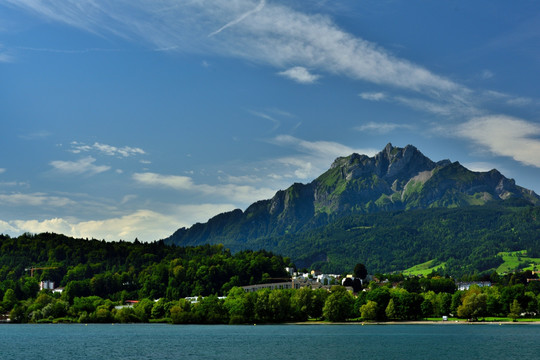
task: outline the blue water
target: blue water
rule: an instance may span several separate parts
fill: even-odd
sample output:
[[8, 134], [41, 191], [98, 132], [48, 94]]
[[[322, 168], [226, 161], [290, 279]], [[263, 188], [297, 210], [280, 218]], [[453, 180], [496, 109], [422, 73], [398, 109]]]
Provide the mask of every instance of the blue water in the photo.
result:
[[112, 325], [24, 325], [6, 324], [0, 326], [0, 360], [21, 359], [57, 360], [70, 359], [276, 359], [462, 359], [540, 359], [540, 325], [456, 325], [452, 324], [434, 325], [312, 325], [224, 326], [184, 325], [177, 326], [158, 324]]

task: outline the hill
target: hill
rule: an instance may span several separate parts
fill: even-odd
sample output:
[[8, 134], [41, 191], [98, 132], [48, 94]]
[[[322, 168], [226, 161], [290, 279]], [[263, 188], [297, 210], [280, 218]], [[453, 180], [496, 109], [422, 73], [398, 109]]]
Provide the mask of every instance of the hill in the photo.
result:
[[[481, 247], [480, 235], [502, 232], [516, 241], [526, 241], [504, 231], [507, 222], [497, 220], [503, 217], [517, 217], [507, 221], [513, 222], [522, 217], [529, 207], [534, 207], [540, 203], [540, 197], [532, 191], [516, 185], [514, 180], [505, 177], [495, 169], [488, 172], [472, 172], [457, 162], [446, 160], [435, 162], [410, 145], [400, 149], [389, 144], [374, 157], [356, 154], [336, 159], [330, 169], [308, 184], [295, 183], [287, 189], [278, 191], [273, 198], [256, 202], [243, 211], [239, 209], [218, 215], [203, 224], [196, 224], [189, 228], [181, 228], [164, 241], [169, 244], [185, 245], [214, 244], [221, 243], [233, 250], [265, 248], [289, 256], [300, 266], [316, 265], [327, 269], [340, 270], [360, 261], [371, 264], [371, 268], [382, 271], [403, 270], [413, 265], [437, 258], [442, 261], [453, 258], [464, 261], [465, 257], [455, 255], [443, 260], [442, 232], [453, 231], [446, 236], [450, 245], [461, 246], [472, 252], [472, 247], [455, 242], [468, 241]], [[399, 245], [405, 249], [415, 249], [414, 264], [405, 259], [399, 260], [399, 255], [381, 257], [376, 255], [384, 243], [393, 249], [402, 238], [412, 242]], [[463, 230], [448, 229], [439, 221], [442, 210], [444, 215], [456, 219], [456, 227]], [[342, 235], [351, 229], [344, 222], [357, 223], [360, 228], [353, 237]], [[497, 251], [513, 251], [527, 248], [524, 243], [519, 249], [497, 246]], [[426, 222], [430, 224], [430, 231], [420, 231]], [[401, 221], [407, 224], [407, 232], [397, 225]], [[317, 238], [326, 238], [323, 248]], [[471, 270], [485, 270], [485, 266], [478, 266]], [[377, 245], [368, 245], [369, 240]]]

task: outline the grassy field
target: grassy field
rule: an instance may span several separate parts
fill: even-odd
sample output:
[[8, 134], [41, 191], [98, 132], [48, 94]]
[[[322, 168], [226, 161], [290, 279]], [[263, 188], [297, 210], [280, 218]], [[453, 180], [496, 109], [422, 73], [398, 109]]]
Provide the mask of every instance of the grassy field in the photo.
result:
[[445, 264], [446, 263], [439, 263], [434, 260], [431, 260], [424, 263], [416, 265], [410, 268], [403, 271], [404, 276], [405, 275], [423, 275], [423, 276], [427, 275], [441, 267], [444, 268]]
[[504, 263], [497, 268], [497, 272], [501, 274], [504, 273], [509, 273], [514, 271], [518, 269], [522, 271], [527, 270], [540, 270], [540, 258], [536, 258], [528, 257], [526, 250], [521, 251], [507, 252], [500, 252], [498, 255], [502, 257]]
[[[511, 273], [517, 270], [522, 271], [529, 270], [536, 271], [540, 271], [540, 258], [535, 258], [527, 256], [526, 250], [521, 251], [507, 252], [501, 252], [497, 254], [505, 261], [495, 270], [500, 274]], [[403, 275], [427, 275], [441, 267], [444, 269], [445, 263], [439, 263], [434, 260], [432, 260], [419, 264], [418, 264], [403, 271]]]

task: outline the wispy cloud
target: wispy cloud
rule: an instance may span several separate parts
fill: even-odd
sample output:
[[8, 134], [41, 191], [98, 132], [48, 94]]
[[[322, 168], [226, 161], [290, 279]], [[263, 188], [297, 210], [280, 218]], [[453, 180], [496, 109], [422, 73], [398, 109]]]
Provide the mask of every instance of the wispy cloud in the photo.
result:
[[485, 69], [487, 70], [483, 70], [480, 76], [481, 76], [482, 79], [490, 79], [494, 77], [494, 73], [489, 70]]
[[14, 61], [16, 59], [10, 54], [9, 54], [7, 50], [5, 50], [3, 45], [1, 43], [0, 46], [0, 63], [9, 63]]
[[483, 101], [494, 101], [500, 103], [502, 102], [508, 105], [515, 106], [519, 107], [529, 105], [534, 103], [533, 99], [525, 97], [516, 96], [505, 93], [490, 90], [483, 93]]
[[280, 135], [271, 140], [273, 143], [284, 146], [285, 145], [293, 147], [302, 152], [315, 156], [322, 156], [335, 158], [341, 156], [347, 156], [355, 152], [365, 154], [375, 154], [377, 151], [373, 149], [354, 149], [348, 146], [336, 142], [326, 141], [308, 141], [289, 135]]
[[267, 188], [257, 188], [249, 185], [229, 184], [218, 184], [214, 185], [204, 184], [196, 184], [191, 177], [176, 175], [166, 175], [149, 172], [137, 173], [133, 174], [133, 179], [137, 182], [146, 186], [159, 187], [166, 187], [181, 191], [188, 191], [197, 192], [203, 195], [212, 196], [220, 196], [226, 199], [232, 200], [243, 203], [248, 203], [273, 196], [275, 190]]
[[380, 101], [386, 99], [386, 94], [382, 92], [362, 92], [364, 93], [360, 93], [359, 95], [362, 99], [372, 101]]
[[69, 174], [88, 174], [93, 175], [107, 171], [112, 167], [104, 165], [97, 166], [93, 163], [97, 160], [94, 158], [89, 156], [78, 160], [79, 161], [63, 161], [57, 160], [50, 163], [55, 169], [61, 172]]
[[46, 232], [56, 232], [79, 238], [91, 238], [104, 239], [112, 241], [123, 240], [133, 241], [136, 237], [142, 241], [153, 241], [167, 237], [180, 227], [185, 226], [190, 226], [194, 223], [206, 221], [213, 216], [219, 213], [233, 210], [234, 206], [230, 204], [212, 204], [208, 203], [195, 205], [190, 204], [167, 208], [167, 214], [145, 209], [141, 209], [125, 215], [97, 220], [82, 221], [60, 217], [43, 220], [18, 220], [6, 221], [0, 220], [0, 232], [16, 236], [25, 232], [37, 233]]
[[88, 145], [83, 143], [75, 141], [71, 143], [71, 148], [70, 152], [77, 154], [82, 152], [86, 152], [95, 151], [101, 154], [110, 156], [127, 157], [138, 155], [144, 155], [145, 151], [141, 148], [125, 146], [123, 147], [118, 147], [110, 145], [100, 143], [96, 142], [92, 145]]
[[41, 131], [33, 132], [31, 133], [23, 134], [19, 136], [20, 138], [26, 140], [30, 140], [43, 139], [48, 137], [52, 135], [52, 133], [48, 131], [43, 130]]
[[456, 135], [470, 140], [476, 144], [486, 148], [492, 153], [496, 155], [510, 157], [517, 161], [530, 166], [540, 167], [540, 139], [540, 125], [520, 119], [512, 117], [500, 115], [494, 115], [475, 118], [457, 127]]
[[356, 149], [339, 143], [327, 141], [309, 141], [288, 135], [280, 135], [269, 141], [274, 144], [280, 146], [289, 148], [298, 153], [295, 155], [278, 158], [274, 160], [279, 166], [281, 175], [273, 175], [276, 179], [285, 178], [297, 178], [309, 180], [319, 175], [328, 168], [337, 157], [347, 156], [353, 153], [365, 154], [370, 156], [376, 154], [378, 150], [372, 149]]
[[0, 168], [0, 174], [4, 173], [6, 170], [5, 168]]
[[[137, 41], [147, 42], [153, 48], [170, 48], [180, 52], [214, 53], [261, 62], [281, 68], [297, 66], [340, 75], [377, 84], [384, 84], [415, 91], [429, 95], [465, 91], [464, 87], [444, 77], [437, 75], [418, 65], [395, 56], [375, 44], [342, 30], [327, 16], [303, 13], [282, 3], [247, 0], [229, 0], [185, 1], [165, 0], [157, 2], [138, 0], [112, 2], [101, 0], [86, 2], [71, 0], [51, 0], [44, 2], [29, 0], [4, 0], [9, 3], [51, 20], [60, 22], [92, 32], [117, 36]], [[296, 75], [298, 79], [307, 78]]]
[[493, 169], [497, 169], [502, 172], [502, 169], [494, 164], [487, 162], [469, 162], [467, 163], [463, 163], [462, 165], [468, 169], [472, 171], [479, 172], [487, 172]]
[[266, 113], [255, 111], [249, 110], [249, 113], [258, 117], [269, 121], [273, 123], [274, 125], [272, 129], [272, 131], [274, 131], [278, 129], [281, 123], [281, 122], [274, 117]]
[[252, 10], [246, 12], [242, 14], [235, 19], [229, 22], [217, 30], [213, 32], [208, 35], [209, 37], [214, 36], [218, 34], [224, 30], [239, 23], [249, 16], [253, 14], [262, 10], [266, 3], [266, 1], [265, 0], [261, 0], [257, 6]]
[[296, 82], [303, 84], [312, 84], [316, 82], [321, 76], [310, 73], [305, 67], [297, 66], [278, 73], [280, 75], [289, 78]]
[[370, 122], [355, 128], [358, 131], [368, 131], [375, 132], [383, 134], [391, 132], [397, 129], [410, 129], [414, 128], [409, 124], [387, 123], [382, 123]]
[[45, 52], [49, 53], [68, 54], [84, 54], [94, 52], [119, 52], [123, 50], [119, 49], [96, 48], [74, 49], [65, 49], [45, 48], [23, 47], [17, 47], [18, 50], [21, 50], [33, 52]]
[[61, 207], [74, 204], [73, 200], [63, 197], [51, 196], [45, 193], [32, 193], [28, 194], [18, 193], [12, 194], [0, 194], [0, 202], [6, 204], [17, 206], [42, 206]]

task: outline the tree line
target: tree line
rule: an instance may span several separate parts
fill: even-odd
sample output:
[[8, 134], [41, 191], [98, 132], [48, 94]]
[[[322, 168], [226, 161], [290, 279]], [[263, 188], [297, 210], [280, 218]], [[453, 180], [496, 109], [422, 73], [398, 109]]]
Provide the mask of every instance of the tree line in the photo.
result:
[[[284, 268], [290, 264], [290, 260], [266, 251], [243, 251], [233, 254], [221, 245], [190, 247], [167, 246], [162, 242], [146, 243], [110, 242], [69, 238], [62, 235], [44, 233], [38, 235], [24, 234], [16, 239], [0, 234], [0, 316], [15, 322], [143, 322], [156, 321], [176, 323], [279, 323], [311, 320], [344, 321], [354, 319], [363, 321], [414, 320], [445, 315], [474, 320], [489, 316], [518, 318], [522, 316], [537, 317], [540, 312], [540, 281], [527, 281], [538, 277], [530, 271], [519, 272], [502, 276], [495, 273], [482, 276], [464, 277], [463, 280], [489, 280], [495, 285], [488, 287], [473, 286], [467, 291], [458, 291], [454, 279], [435, 272], [424, 278], [408, 277], [401, 274], [376, 274], [377, 281], [362, 285], [356, 280], [344, 283], [354, 288], [354, 293], [343, 286], [314, 290], [308, 287], [298, 289], [246, 292], [239, 286], [280, 281], [287, 278]], [[64, 289], [61, 293], [38, 289], [40, 280], [51, 280]], [[359, 265], [354, 268], [356, 277], [365, 277], [367, 269]], [[127, 300], [135, 301], [133, 306], [125, 306]], [[34, 276], [27, 270], [35, 266]], [[197, 301], [187, 300], [188, 296], [196, 297]]]
[[246, 292], [242, 287], [234, 287], [229, 290], [226, 297], [218, 297], [217, 294], [194, 299], [142, 298], [132, 306], [118, 306], [122, 303], [94, 295], [70, 298], [64, 294], [54, 294], [47, 290], [39, 291], [36, 296], [19, 301], [11, 288], [5, 292], [1, 305], [4, 312], [8, 310], [12, 322], [42, 323], [49, 322], [111, 323], [164, 322], [178, 324], [243, 324], [266, 323], [303, 322], [310, 320], [324, 320], [332, 322], [355, 321], [410, 321], [447, 316], [471, 320], [479, 320], [488, 317], [517, 319], [521, 317], [536, 318], [540, 313], [540, 282], [522, 283], [519, 277], [527, 277], [531, 274], [519, 274], [500, 279], [501, 283], [488, 287], [471, 286], [468, 290], [457, 290], [452, 279], [436, 276], [426, 279], [406, 278], [398, 284], [389, 281], [383, 284], [372, 282], [366, 289], [355, 294], [343, 286], [335, 285], [329, 290], [323, 288], [314, 290], [309, 287], [297, 289], [273, 290], [265, 289], [254, 292]]

